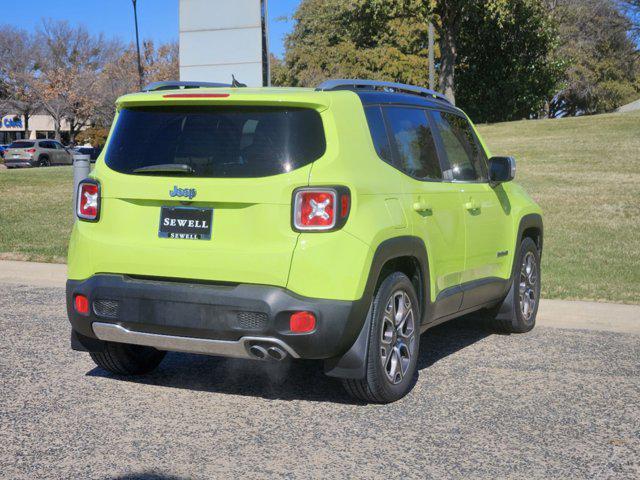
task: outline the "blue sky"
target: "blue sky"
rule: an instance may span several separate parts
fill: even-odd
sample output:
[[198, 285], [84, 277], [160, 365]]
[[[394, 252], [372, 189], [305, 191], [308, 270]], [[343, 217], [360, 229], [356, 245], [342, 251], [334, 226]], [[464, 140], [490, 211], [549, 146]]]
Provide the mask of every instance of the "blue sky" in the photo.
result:
[[[43, 18], [65, 19], [73, 23], [82, 23], [95, 32], [101, 32], [110, 37], [118, 37], [126, 41], [134, 40], [133, 15], [131, 0], [29, 0], [29, 15], [21, 15], [18, 23], [11, 15], [0, 16], [0, 23], [10, 22], [23, 28], [32, 29], [41, 24]], [[178, 39], [178, 0], [138, 0], [139, 24], [141, 38], [151, 38], [156, 41], [164, 42]], [[268, 0], [269, 16], [269, 40], [271, 52], [282, 58], [284, 37], [293, 28], [291, 17], [301, 0]]]
[[[102, 32], [109, 37], [118, 37], [125, 41], [132, 41], [134, 37], [133, 13], [131, 0], [29, 0], [29, 15], [21, 15], [18, 23], [9, 18], [13, 15], [0, 16], [0, 23], [10, 22], [26, 29], [32, 29], [41, 24], [43, 18], [65, 19], [74, 24], [82, 23], [94, 32]], [[162, 42], [178, 39], [178, 0], [137, 0], [140, 36]], [[284, 36], [292, 29], [291, 17], [300, 0], [270, 0], [268, 4], [269, 16], [269, 42], [272, 53], [282, 57]], [[281, 17], [286, 17], [288, 21], [283, 21]], [[4, 9], [5, 14], [11, 10]]]

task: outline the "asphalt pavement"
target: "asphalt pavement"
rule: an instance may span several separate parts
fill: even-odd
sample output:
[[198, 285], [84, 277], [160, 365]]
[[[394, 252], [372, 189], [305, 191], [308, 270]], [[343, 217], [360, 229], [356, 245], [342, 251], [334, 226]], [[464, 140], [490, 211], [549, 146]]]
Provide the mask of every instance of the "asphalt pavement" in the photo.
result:
[[525, 335], [497, 335], [483, 328], [473, 316], [429, 330], [422, 338], [418, 380], [413, 391], [401, 401], [385, 406], [355, 403], [344, 393], [338, 380], [325, 377], [316, 362], [276, 364], [169, 353], [155, 374], [134, 378], [117, 377], [96, 368], [87, 354], [70, 351], [63, 288], [0, 284], [0, 478], [14, 479], [55, 478], [523, 478], [640, 478], [640, 334], [634, 330], [619, 332], [596, 329], [538, 327]]

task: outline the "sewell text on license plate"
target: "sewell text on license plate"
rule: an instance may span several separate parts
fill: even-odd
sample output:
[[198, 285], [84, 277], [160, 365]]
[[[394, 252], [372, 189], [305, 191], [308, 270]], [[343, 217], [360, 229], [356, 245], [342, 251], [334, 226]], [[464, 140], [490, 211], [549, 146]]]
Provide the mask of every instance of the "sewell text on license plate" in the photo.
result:
[[211, 240], [213, 212], [213, 208], [173, 207], [161, 207], [160, 222], [158, 235], [162, 238], [202, 240]]

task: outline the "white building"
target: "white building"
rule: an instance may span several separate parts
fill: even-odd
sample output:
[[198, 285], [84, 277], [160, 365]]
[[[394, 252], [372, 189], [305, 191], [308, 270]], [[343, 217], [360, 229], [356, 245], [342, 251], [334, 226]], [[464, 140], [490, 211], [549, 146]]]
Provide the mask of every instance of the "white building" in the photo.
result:
[[270, 77], [268, 57], [268, 31], [267, 0], [179, 0], [179, 35], [180, 79], [184, 81], [204, 81], [224, 83], [231, 83], [233, 75], [240, 82], [252, 87], [266, 86], [270, 84]]
[[[20, 115], [6, 115], [0, 119], [0, 144], [8, 144], [17, 139], [22, 139], [27, 137], [24, 117]], [[43, 114], [37, 114], [29, 117], [29, 132], [28, 139], [36, 139], [55, 138], [54, 120], [51, 116]], [[63, 143], [67, 143], [69, 138], [69, 124], [66, 120], [62, 120], [61, 127], [61, 134]]]

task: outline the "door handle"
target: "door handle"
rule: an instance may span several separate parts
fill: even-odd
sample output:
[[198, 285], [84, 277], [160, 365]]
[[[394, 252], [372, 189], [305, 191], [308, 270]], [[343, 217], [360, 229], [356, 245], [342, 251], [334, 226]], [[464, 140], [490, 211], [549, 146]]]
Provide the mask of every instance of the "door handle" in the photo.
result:
[[423, 201], [417, 201], [413, 203], [413, 208], [415, 211], [420, 213], [425, 212], [431, 212], [432, 210], [431, 206], [425, 202]]
[[464, 208], [469, 211], [472, 212], [480, 211], [481, 209], [480, 204], [474, 200], [470, 200], [464, 204]]

